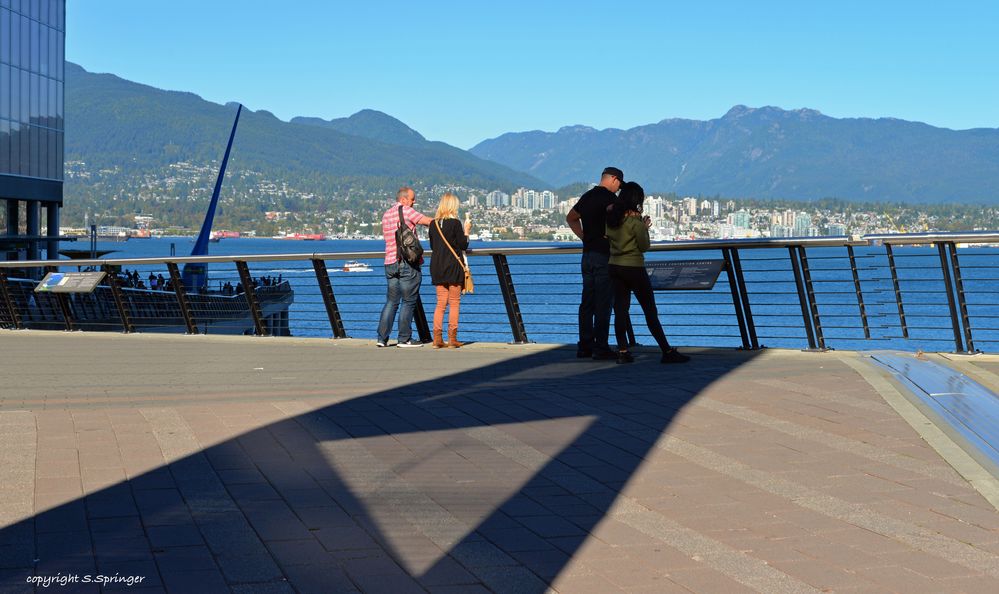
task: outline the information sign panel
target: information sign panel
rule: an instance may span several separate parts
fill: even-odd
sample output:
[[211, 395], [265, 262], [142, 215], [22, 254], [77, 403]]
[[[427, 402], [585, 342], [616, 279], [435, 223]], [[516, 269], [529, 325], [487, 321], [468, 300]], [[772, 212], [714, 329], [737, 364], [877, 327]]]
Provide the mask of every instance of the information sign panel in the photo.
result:
[[649, 275], [653, 290], [710, 290], [714, 285], [720, 273], [724, 268], [725, 261], [721, 259], [706, 259], [704, 260], [679, 260], [647, 262], [646, 269]]
[[35, 288], [33, 292], [74, 293], [91, 293], [105, 276], [105, 272], [101, 271], [93, 272], [69, 272], [65, 273], [53, 272], [47, 274]]

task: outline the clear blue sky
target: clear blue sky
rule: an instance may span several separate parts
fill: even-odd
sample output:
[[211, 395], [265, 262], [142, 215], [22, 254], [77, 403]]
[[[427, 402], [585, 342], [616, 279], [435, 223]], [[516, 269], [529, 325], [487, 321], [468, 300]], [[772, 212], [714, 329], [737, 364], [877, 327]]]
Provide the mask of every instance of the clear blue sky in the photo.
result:
[[111, 73], [160, 88], [189, 91], [215, 102], [240, 101], [252, 110], [267, 109], [286, 121], [294, 116], [345, 117], [365, 107], [385, 111], [430, 138], [465, 148], [508, 131], [548, 130], [578, 123], [599, 128], [627, 128], [670, 118], [712, 119], [736, 105], [812, 108], [834, 117], [895, 117], [950, 128], [999, 127], [999, 1], [851, 1], [644, 1], [411, 1], [106, 0], [68, 2], [67, 58], [91, 71]]

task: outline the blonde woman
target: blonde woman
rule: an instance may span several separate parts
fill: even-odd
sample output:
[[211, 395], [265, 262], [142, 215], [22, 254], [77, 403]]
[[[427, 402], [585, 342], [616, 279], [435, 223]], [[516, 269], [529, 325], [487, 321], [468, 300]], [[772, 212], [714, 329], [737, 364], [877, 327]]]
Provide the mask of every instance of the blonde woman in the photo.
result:
[[[435, 286], [437, 299], [433, 322], [433, 343], [435, 348], [458, 348], [463, 345], [457, 338], [461, 294], [464, 283], [464, 252], [467, 248], [471, 223], [468, 219], [462, 224], [458, 217], [459, 200], [454, 194], [445, 193], [441, 198], [434, 220], [430, 226], [429, 236], [432, 253], [430, 268], [432, 282]], [[450, 308], [448, 319], [448, 343], [443, 341], [443, 324], [444, 316], [446, 308]]]

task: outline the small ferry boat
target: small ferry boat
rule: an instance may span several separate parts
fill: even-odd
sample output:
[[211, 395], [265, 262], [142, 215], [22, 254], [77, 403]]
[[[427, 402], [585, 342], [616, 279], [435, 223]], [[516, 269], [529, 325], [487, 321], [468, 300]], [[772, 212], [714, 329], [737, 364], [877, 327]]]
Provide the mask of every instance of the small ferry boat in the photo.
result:
[[318, 241], [326, 240], [325, 234], [319, 233], [306, 234], [300, 233], [295, 233], [291, 234], [284, 234], [271, 237], [274, 239], [293, 240]]
[[349, 261], [346, 261], [342, 269], [344, 273], [345, 272], [371, 272], [372, 268], [368, 264], [353, 260]]

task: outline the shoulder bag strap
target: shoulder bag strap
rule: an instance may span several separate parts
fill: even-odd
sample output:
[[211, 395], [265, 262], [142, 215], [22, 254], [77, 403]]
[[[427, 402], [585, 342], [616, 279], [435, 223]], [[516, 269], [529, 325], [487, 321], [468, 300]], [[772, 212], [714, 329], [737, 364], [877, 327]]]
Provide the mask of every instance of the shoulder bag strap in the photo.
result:
[[463, 259], [459, 258], [457, 254], [444, 235], [439, 219], [435, 219], [435, 223], [438, 229], [441, 238], [452, 254], [460, 265], [467, 271], [467, 266]]

